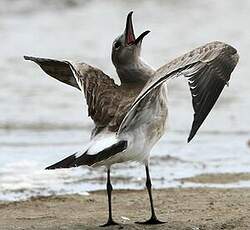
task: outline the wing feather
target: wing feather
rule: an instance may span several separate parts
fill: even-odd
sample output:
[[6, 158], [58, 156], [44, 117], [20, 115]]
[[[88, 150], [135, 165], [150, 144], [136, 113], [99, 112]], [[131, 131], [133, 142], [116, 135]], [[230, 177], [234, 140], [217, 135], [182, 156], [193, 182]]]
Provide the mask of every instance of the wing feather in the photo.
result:
[[[114, 80], [100, 70], [84, 63], [73, 64], [73, 63], [66, 61], [60, 61], [52, 59], [24, 56], [25, 60], [33, 61], [39, 65], [47, 74], [60, 81], [67, 84], [77, 88], [81, 90], [86, 99], [88, 107], [88, 114], [94, 121], [96, 126], [94, 135], [96, 134], [110, 123], [114, 117], [120, 102], [120, 99], [118, 90], [119, 86], [115, 84]], [[111, 101], [111, 95], [113, 96]]]
[[134, 113], [133, 112], [136, 108], [141, 100], [154, 89], [158, 87], [168, 80], [176, 77], [183, 76], [187, 78], [192, 97], [192, 101], [194, 112], [194, 117], [192, 127], [188, 139], [188, 143], [192, 139], [213, 107], [224, 87], [230, 79], [231, 72], [234, 70], [239, 58], [236, 49], [231, 46], [221, 42], [216, 41], [205, 45], [189, 52], [165, 65], [157, 70], [153, 78], [148, 82], [132, 105], [130, 110], [126, 115], [121, 124], [118, 132], [121, 132], [129, 123]]
[[[115, 116], [115, 112], [119, 105], [119, 98], [115, 97], [119, 92], [119, 86], [114, 83], [113, 79], [109, 78], [108, 76], [98, 69], [92, 67], [83, 63], [78, 65], [70, 64], [73, 72], [78, 84], [85, 95], [87, 101], [88, 109], [88, 113], [95, 122], [97, 126], [102, 127], [106, 127], [109, 123]], [[112, 94], [114, 97], [113, 100], [110, 99]]]
[[127, 141], [121, 140], [120, 141], [106, 148], [95, 154], [88, 154], [88, 151], [87, 151], [83, 153], [79, 156], [76, 156], [80, 153], [77, 153], [73, 154], [54, 164], [47, 167], [45, 168], [48, 170], [56, 169], [61, 168], [66, 168], [77, 167], [83, 165], [93, 166], [97, 163], [104, 161], [109, 158], [120, 152], [124, 151], [127, 147]]
[[80, 90], [80, 88], [77, 83], [68, 64], [67, 63], [63, 61], [59, 61], [54, 59], [42, 58], [28, 56], [24, 56], [24, 59], [32, 61], [39, 65], [42, 69], [46, 73], [52, 77], [64, 83], [74, 87]]

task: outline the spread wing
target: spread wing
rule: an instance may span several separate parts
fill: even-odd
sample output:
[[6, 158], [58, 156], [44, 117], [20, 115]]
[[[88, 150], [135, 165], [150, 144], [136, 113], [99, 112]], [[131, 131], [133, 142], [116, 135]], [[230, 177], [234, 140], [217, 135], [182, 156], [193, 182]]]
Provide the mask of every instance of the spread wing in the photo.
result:
[[81, 90], [85, 97], [87, 102], [88, 108], [88, 115], [94, 120], [96, 127], [94, 131], [94, 134], [98, 133], [101, 129], [107, 126], [113, 118], [119, 105], [119, 91], [118, 93], [119, 86], [114, 83], [113, 79], [112, 79], [100, 70], [84, 63], [74, 64], [70, 62], [66, 61], [61, 61], [50, 59], [24, 56], [25, 60], [29, 60], [33, 61], [39, 65], [47, 74], [58, 80]]
[[95, 135], [104, 128], [108, 126], [111, 121], [113, 120], [116, 115], [116, 113], [122, 99], [122, 95], [121, 95], [119, 86], [115, 84], [113, 79], [108, 76], [98, 69], [90, 66], [84, 63], [76, 64], [71, 63], [66, 61], [70, 67], [75, 78], [79, 86], [87, 101], [88, 109], [88, 113], [94, 121], [96, 125], [96, 129], [95, 129], [93, 134]]
[[158, 87], [166, 81], [175, 77], [182, 76], [187, 78], [192, 97], [192, 101], [194, 112], [194, 117], [191, 131], [188, 138], [188, 143], [192, 139], [213, 107], [224, 87], [230, 79], [230, 76], [238, 61], [239, 57], [235, 48], [224, 43], [216, 41], [207, 44], [191, 51], [163, 66], [157, 70], [153, 78], [148, 82], [134, 102], [130, 110], [126, 115], [122, 122], [118, 132], [120, 132], [128, 125], [133, 116], [133, 112], [139, 104], [140, 101], [154, 89]]
[[69, 65], [63, 61], [53, 60], [55, 59], [40, 58], [36, 57], [24, 56], [24, 59], [32, 61], [38, 64], [44, 71], [46, 73], [52, 77], [60, 81], [76, 88], [80, 90], [80, 88], [77, 83], [75, 78], [74, 75], [73, 75]]

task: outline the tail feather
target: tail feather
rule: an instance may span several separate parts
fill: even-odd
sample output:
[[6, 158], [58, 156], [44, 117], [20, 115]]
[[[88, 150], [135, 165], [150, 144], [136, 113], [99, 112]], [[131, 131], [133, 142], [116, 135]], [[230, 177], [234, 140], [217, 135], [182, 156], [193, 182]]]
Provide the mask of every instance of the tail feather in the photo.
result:
[[67, 168], [76, 167], [82, 165], [86, 165], [90, 166], [95, 164], [96, 163], [103, 161], [126, 149], [127, 147], [127, 141], [122, 140], [101, 151], [97, 153], [92, 155], [88, 154], [88, 151], [85, 152], [78, 157], [77, 158], [78, 153], [76, 153], [52, 165], [47, 167], [48, 170], [60, 168]]

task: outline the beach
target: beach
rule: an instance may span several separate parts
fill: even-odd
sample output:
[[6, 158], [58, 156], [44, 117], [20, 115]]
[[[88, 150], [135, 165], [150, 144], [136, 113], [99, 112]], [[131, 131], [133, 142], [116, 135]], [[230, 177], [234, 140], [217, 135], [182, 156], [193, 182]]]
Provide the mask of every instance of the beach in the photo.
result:
[[[146, 190], [114, 190], [113, 195], [113, 211], [114, 219], [122, 225], [107, 227], [107, 229], [155, 229], [192, 230], [223, 229], [248, 230], [250, 227], [250, 188], [245, 188], [225, 189], [224, 188], [177, 188], [157, 189], [153, 191], [156, 212], [160, 220], [167, 222], [165, 224], [154, 226], [147, 226], [135, 224], [134, 222], [146, 220], [150, 214], [148, 196]], [[100, 229], [100, 225], [105, 223], [107, 219], [107, 203], [106, 192], [104, 190], [89, 192], [89, 195], [68, 195], [31, 198], [25, 201], [9, 202], [0, 202], [0, 217], [1, 229], [10, 230], [15, 229], [49, 229], [53, 230], [58, 229]], [[203, 182], [209, 183], [216, 175], [210, 177], [207, 175], [203, 177]], [[217, 175], [224, 183], [228, 181], [229, 175], [226, 180], [223, 175]], [[239, 175], [229, 176], [235, 179]]]

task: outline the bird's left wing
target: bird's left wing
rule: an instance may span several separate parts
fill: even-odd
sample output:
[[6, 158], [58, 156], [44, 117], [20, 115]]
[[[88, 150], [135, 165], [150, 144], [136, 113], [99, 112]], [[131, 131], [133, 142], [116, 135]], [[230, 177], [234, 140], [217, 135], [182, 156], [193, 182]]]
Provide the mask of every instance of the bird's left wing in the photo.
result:
[[46, 73], [55, 79], [59, 81], [74, 87], [80, 90], [80, 88], [71, 70], [69, 65], [65, 61], [61, 61], [53, 59], [36, 57], [28, 56], [24, 56], [24, 59], [27, 60], [32, 61], [38, 64], [42, 69]]
[[122, 132], [123, 129], [129, 125], [129, 123], [133, 116], [133, 112], [143, 99], [154, 89], [158, 87], [166, 81], [175, 77], [182, 76], [187, 77], [192, 96], [192, 101], [194, 112], [194, 117], [191, 131], [188, 138], [188, 143], [192, 139], [213, 107], [224, 87], [228, 83], [230, 76], [236, 65], [239, 59], [236, 49], [231, 46], [221, 42], [216, 41], [207, 44], [191, 51], [163, 66], [157, 70], [153, 78], [148, 82], [134, 102], [130, 110], [126, 115], [121, 124], [118, 132]]
[[36, 57], [24, 56], [25, 60], [29, 60], [34, 62], [38, 64], [47, 74], [56, 79], [62, 82], [81, 90], [86, 99], [88, 107], [88, 115], [92, 118], [95, 123], [96, 127], [94, 130], [94, 134], [97, 134], [100, 130], [108, 125], [115, 115], [121, 99], [121, 96], [119, 92], [119, 86], [115, 84], [114, 80], [107, 75], [99, 69], [91, 66], [85, 63], [80, 63], [74, 64], [73, 62], [65, 61], [61, 61], [53, 59], [43, 58]]

